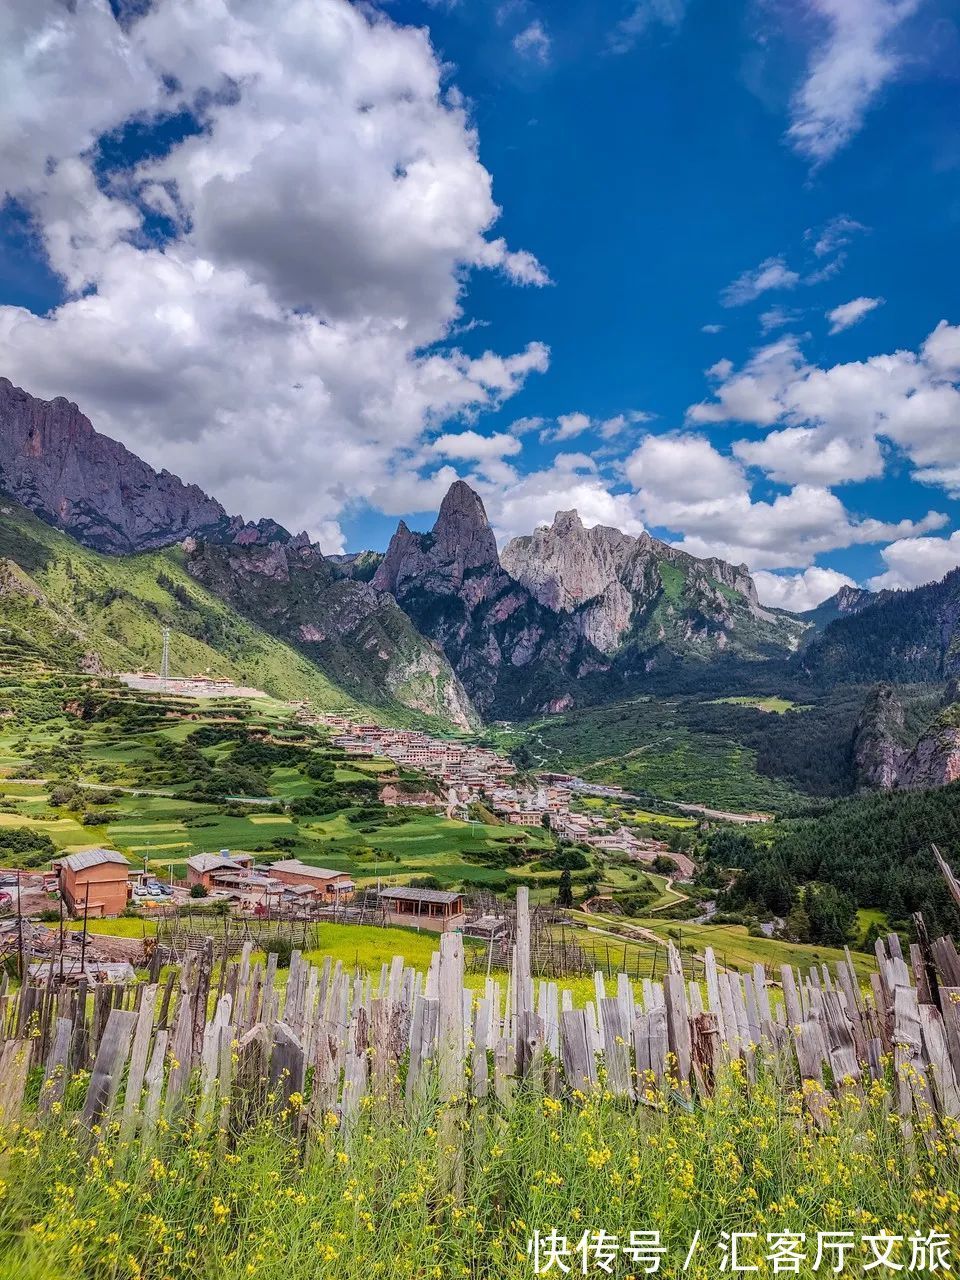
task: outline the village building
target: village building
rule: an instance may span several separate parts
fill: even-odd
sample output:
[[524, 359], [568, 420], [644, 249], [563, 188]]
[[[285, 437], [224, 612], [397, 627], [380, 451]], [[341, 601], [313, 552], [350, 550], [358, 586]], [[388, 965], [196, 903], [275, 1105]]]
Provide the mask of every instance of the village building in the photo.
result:
[[69, 911], [75, 915], [87, 915], [92, 918], [120, 915], [126, 907], [131, 893], [129, 862], [117, 851], [99, 848], [76, 853], [54, 861], [60, 892]]
[[413, 925], [441, 932], [451, 931], [462, 927], [466, 920], [463, 895], [457, 892], [415, 888], [407, 886], [389, 886], [380, 890], [379, 896], [388, 922], [403, 925]]
[[186, 860], [186, 876], [188, 886], [200, 885], [209, 892], [217, 886], [219, 873], [250, 874], [254, 864], [253, 855], [245, 853], [230, 854], [226, 849], [217, 854], [205, 853], [194, 855]]
[[265, 869], [270, 876], [284, 885], [312, 887], [319, 898], [332, 903], [351, 899], [355, 891], [355, 884], [346, 872], [308, 865], [296, 859], [288, 859], [274, 863]]

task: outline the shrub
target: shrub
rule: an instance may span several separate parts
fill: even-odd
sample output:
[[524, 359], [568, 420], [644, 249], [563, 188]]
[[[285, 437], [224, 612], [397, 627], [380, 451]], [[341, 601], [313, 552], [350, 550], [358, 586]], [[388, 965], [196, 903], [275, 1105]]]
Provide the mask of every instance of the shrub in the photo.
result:
[[263, 943], [263, 950], [268, 955], [274, 952], [277, 956], [277, 969], [289, 968], [294, 948], [291, 939], [280, 935], [266, 938]]
[[208, 890], [203, 884], [197, 883], [190, 887], [189, 896], [193, 899], [200, 899], [208, 897]]

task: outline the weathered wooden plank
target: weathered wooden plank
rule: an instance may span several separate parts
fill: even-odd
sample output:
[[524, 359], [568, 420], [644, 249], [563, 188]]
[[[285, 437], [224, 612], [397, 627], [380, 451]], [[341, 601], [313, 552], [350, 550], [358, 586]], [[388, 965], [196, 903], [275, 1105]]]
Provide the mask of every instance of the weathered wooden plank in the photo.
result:
[[692, 1062], [690, 1029], [687, 1011], [684, 980], [681, 973], [669, 972], [665, 978], [666, 1019], [669, 1049], [676, 1059], [676, 1066], [679, 1083], [684, 1086], [689, 1080]]
[[[38, 1111], [42, 1114], [47, 1114], [54, 1105], [62, 1100], [70, 1068], [70, 1050], [73, 1026], [70, 1018], [58, 1017], [54, 1039], [45, 1064], [44, 1080], [38, 1102]], [[0, 1073], [2, 1073], [2, 1063], [0, 1063]]]
[[151, 984], [144, 988], [139, 1009], [130, 1057], [130, 1066], [126, 1083], [121, 1122], [121, 1140], [127, 1140], [133, 1133], [141, 1108], [143, 1082], [147, 1067], [158, 985]]
[[569, 1087], [588, 1093], [596, 1087], [597, 1081], [596, 1058], [588, 1035], [585, 1011], [574, 1009], [561, 1012], [561, 1051], [565, 1078]]
[[82, 1119], [85, 1126], [90, 1130], [111, 1113], [138, 1019], [137, 1015], [131, 1011], [112, 1009], [107, 1020], [97, 1053], [82, 1113]]

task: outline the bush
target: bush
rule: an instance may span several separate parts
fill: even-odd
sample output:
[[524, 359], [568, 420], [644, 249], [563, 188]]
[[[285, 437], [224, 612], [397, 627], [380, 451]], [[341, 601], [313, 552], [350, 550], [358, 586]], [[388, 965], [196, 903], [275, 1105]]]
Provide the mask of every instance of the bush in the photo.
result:
[[200, 899], [208, 897], [208, 890], [202, 883], [197, 883], [190, 886], [189, 895], [192, 899]]
[[280, 934], [263, 940], [263, 950], [268, 955], [274, 952], [277, 956], [277, 969], [289, 968], [294, 948], [291, 939]]
[[638, 890], [637, 891], [619, 892], [613, 895], [614, 900], [625, 914], [634, 916], [642, 914], [644, 910], [655, 896], [654, 892]]
[[15, 827], [0, 829], [0, 864], [7, 867], [28, 869], [37, 867], [57, 856], [58, 849], [50, 837], [29, 827]]
[[590, 859], [577, 848], [565, 847], [557, 850], [541, 860], [538, 865], [541, 869], [553, 871], [569, 871], [586, 870], [590, 865]]
[[80, 793], [74, 788], [60, 786], [53, 789], [50, 794], [49, 803], [52, 807], [58, 807], [77, 808], [81, 801]]

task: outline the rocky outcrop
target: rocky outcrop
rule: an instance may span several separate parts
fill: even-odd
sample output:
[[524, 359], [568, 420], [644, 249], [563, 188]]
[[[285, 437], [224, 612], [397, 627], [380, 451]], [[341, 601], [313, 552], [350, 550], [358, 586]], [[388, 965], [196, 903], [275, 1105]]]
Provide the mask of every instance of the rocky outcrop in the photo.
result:
[[844, 585], [835, 594], [812, 609], [797, 615], [811, 626], [806, 638], [810, 642], [831, 623], [840, 619], [851, 617], [887, 599], [892, 593], [886, 591], [873, 592], [861, 587]]
[[603, 596], [607, 589], [620, 580], [637, 540], [615, 528], [599, 525], [586, 529], [575, 509], [557, 513], [551, 526], [537, 528], [533, 534], [515, 538], [502, 550], [501, 563], [509, 574], [528, 588], [541, 603], [556, 611], [574, 611], [587, 601]]
[[927, 789], [946, 785], [960, 778], [960, 703], [956, 681], [947, 685], [944, 703], [933, 721], [918, 734], [908, 734], [903, 707], [894, 689], [888, 685], [879, 685], [867, 699], [858, 721], [853, 744], [856, 778], [859, 786], [872, 789]]
[[943, 786], [960, 779], [960, 703], [955, 703], [945, 709], [933, 724], [925, 731], [912, 751], [905, 757], [899, 770], [898, 785], [905, 789], [925, 789]]
[[535, 714], [569, 698], [570, 688], [583, 677], [608, 670], [608, 662], [584, 636], [573, 617], [544, 606], [531, 591], [504, 571], [481, 498], [460, 480], [449, 489], [430, 534], [412, 532], [402, 520], [373, 579], [373, 587], [391, 593], [421, 632], [441, 647], [478, 707], [491, 714]]
[[907, 752], [904, 742], [905, 730], [904, 710], [893, 688], [888, 685], [880, 685], [868, 696], [857, 720], [853, 742], [854, 772], [857, 786], [863, 789], [888, 789], [897, 785], [902, 765]]
[[294, 537], [271, 521], [243, 526], [229, 544], [190, 538], [183, 543], [189, 572], [247, 618], [297, 647], [342, 689], [371, 706], [398, 703], [462, 729], [475, 728], [478, 719], [472, 702], [441, 651], [419, 634], [392, 597], [366, 583], [346, 578], [303, 533]]
[[705, 656], [729, 651], [755, 657], [765, 649], [787, 651], [796, 645], [805, 626], [762, 607], [746, 565], [735, 566], [716, 558], [700, 560], [643, 532], [638, 538], [606, 526], [585, 527], [576, 511], [558, 512], [552, 525], [511, 540], [500, 558], [505, 569], [549, 609], [573, 614], [581, 635], [603, 654], [613, 656], [627, 641], [633, 649], [648, 650], [663, 646], [673, 654]]
[[170, 545], [195, 532], [210, 535], [230, 529], [231, 521], [219, 503], [166, 470], [157, 472], [118, 442], [98, 433], [76, 405], [60, 396], [48, 402], [32, 396], [0, 376], [0, 488], [43, 519], [63, 529], [88, 546], [112, 553], [125, 553]]

